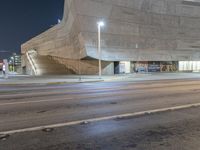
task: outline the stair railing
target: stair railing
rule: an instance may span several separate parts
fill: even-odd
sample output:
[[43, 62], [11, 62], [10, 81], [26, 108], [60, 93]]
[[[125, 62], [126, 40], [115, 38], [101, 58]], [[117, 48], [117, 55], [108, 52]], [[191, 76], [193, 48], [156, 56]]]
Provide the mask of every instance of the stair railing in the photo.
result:
[[34, 72], [35, 75], [39, 74], [37, 73], [37, 69], [31, 56], [34, 52], [35, 53], [37, 52], [34, 50], [30, 50], [26, 52], [26, 55], [30, 64], [31, 64], [31, 67]]

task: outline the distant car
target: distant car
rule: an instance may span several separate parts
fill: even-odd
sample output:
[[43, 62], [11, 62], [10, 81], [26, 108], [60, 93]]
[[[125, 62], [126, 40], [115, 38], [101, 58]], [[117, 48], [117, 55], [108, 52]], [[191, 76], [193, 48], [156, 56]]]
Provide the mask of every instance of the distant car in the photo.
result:
[[146, 72], [146, 68], [144, 67], [138, 67], [136, 70], [136, 72]]

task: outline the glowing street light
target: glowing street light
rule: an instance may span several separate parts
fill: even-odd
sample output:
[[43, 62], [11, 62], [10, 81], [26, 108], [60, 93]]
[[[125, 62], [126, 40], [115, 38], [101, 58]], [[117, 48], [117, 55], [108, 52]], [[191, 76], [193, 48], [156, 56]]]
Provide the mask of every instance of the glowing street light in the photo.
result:
[[98, 27], [98, 52], [99, 66], [99, 78], [101, 78], [102, 74], [102, 72], [101, 67], [102, 69], [101, 60], [101, 27], [104, 27], [105, 25], [106, 24], [102, 21], [100, 21], [97, 23]]

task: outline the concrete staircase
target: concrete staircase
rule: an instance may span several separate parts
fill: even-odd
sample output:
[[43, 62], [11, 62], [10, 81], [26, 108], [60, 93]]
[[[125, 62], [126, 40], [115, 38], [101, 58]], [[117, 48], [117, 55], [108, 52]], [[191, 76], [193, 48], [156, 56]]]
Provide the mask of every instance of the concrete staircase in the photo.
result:
[[33, 62], [36, 69], [36, 75], [60, 75], [71, 74], [75, 74], [75, 72], [71, 69], [66, 68], [65, 65], [61, 64], [60, 64], [56, 61], [52, 59], [50, 58], [52, 57], [39, 55], [35, 54], [31, 54], [33, 55], [30, 55], [32, 62]]

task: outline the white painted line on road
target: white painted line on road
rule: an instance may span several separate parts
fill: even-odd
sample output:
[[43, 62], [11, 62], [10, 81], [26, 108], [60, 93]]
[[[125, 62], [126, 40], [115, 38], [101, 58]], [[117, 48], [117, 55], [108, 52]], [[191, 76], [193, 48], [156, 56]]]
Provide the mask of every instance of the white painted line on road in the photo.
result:
[[5, 103], [0, 104], [0, 106], [13, 105], [24, 104], [37, 103], [48, 102], [52, 102], [56, 101], [54, 102], [60, 101], [71, 100], [74, 98], [64, 98], [66, 99], [61, 99], [47, 100], [40, 100], [36, 101], [38, 100], [34, 101], [27, 101], [19, 102]]
[[[66, 94], [72, 92], [79, 92], [79, 94], [87, 94], [89, 90], [92, 94], [96, 92], [111, 92], [117, 90], [128, 90], [126, 91], [133, 90], [140, 90], [142, 89], [147, 90], [155, 88], [160, 88], [161, 86], [151, 86], [152, 85], [145, 86], [141, 86], [141, 85], [135, 89], [135, 84], [134, 86], [130, 85], [128, 85], [125, 87], [116, 86], [112, 87], [98, 87], [97, 89], [91, 88], [81, 89], [77, 89], [69, 90], [62, 88], [58, 91], [51, 91], [53, 92], [45, 91], [49, 89], [48, 88], [43, 90], [46, 90], [42, 92], [37, 92], [36, 95], [33, 91], [33, 93], [13, 93], [7, 94], [1, 93], [1, 95], [0, 99], [6, 99], [24, 97], [44, 96], [51, 94]], [[198, 86], [199, 89], [199, 84], [191, 84], [191, 83], [188, 85], [193, 85], [192, 86], [189, 90], [194, 88], [194, 86]], [[177, 88], [177, 86], [183, 86], [182, 82], [181, 84], [176, 85], [176, 87], [171, 87], [170, 90], [173, 90], [173, 88]], [[20, 92], [20, 90], [17, 90], [17, 92]], [[186, 85], [187, 85], [187, 84], [183, 84]], [[162, 88], [163, 86], [162, 84]], [[169, 88], [168, 86], [167, 88]], [[5, 90], [4, 92], [6, 92]], [[173, 86], [173, 83], [172, 84]]]
[[84, 94], [89, 93], [88, 91], [95, 93], [96, 92], [102, 92], [107, 91], [105, 92], [116, 90], [126, 90], [131, 89], [127, 87], [123, 88], [117, 88], [119, 87], [115, 88], [109, 87], [110, 88], [105, 88], [93, 89], [95, 88], [91, 89], [85, 89], [86, 91], [81, 90], [83, 89], [70, 90], [62, 89], [58, 91], [54, 91], [50, 92], [48, 91], [33, 93], [35, 92], [31, 93], [17, 93], [11, 94], [13, 93], [7, 94], [1, 94], [0, 100], [1, 99], [12, 98], [21, 97], [34, 96], [32, 97], [37, 96], [46, 96], [47, 94], [47, 97], [50, 93], [52, 95], [55, 94], [64, 94], [79, 92], [79, 94]]
[[138, 112], [124, 114], [111, 116], [95, 118], [83, 120], [69, 122], [56, 124], [49, 125], [43, 126], [34, 127], [21, 129], [14, 130], [8, 131], [0, 132], [0, 135], [9, 135], [18, 133], [29, 132], [37, 131], [42, 130], [48, 128], [57, 128], [69, 126], [82, 124], [83, 123], [89, 123], [103, 121], [115, 119], [117, 119], [129, 117], [135, 117], [143, 115], [147, 115], [148, 114], [164, 112], [171, 111], [179, 110], [194, 107], [199, 107], [200, 105], [200, 103], [195, 103], [193, 104], [182, 105], [180, 106], [170, 107], [158, 109], [151, 110]]

